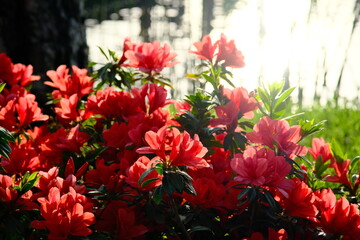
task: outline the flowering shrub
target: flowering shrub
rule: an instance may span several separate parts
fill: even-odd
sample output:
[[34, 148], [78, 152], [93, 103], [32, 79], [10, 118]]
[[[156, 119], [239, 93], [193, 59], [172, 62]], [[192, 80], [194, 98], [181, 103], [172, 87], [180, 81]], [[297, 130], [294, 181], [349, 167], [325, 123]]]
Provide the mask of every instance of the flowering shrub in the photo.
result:
[[[44, 83], [54, 89], [48, 94], [53, 113], [48, 117], [36, 103], [36, 96], [30, 93], [31, 83], [40, 79], [32, 74], [32, 67], [14, 63], [4, 54], [0, 54], [0, 78], [2, 82], [0, 100], [0, 239], [257, 239], [360, 239], [359, 190], [359, 156], [348, 160], [336, 144], [330, 144], [319, 138], [313, 139], [311, 147], [302, 146], [301, 140], [323, 128], [323, 122], [299, 121], [298, 125], [290, 126], [288, 120], [297, 116], [289, 116], [289, 97], [294, 88], [284, 89], [284, 83], [276, 83], [249, 93], [245, 88], [233, 86], [230, 69], [245, 66], [243, 54], [222, 34], [220, 40], [213, 42], [208, 35], [194, 45], [197, 50], [189, 51], [200, 59], [199, 72], [186, 76], [199, 81], [201, 87], [210, 84], [210, 93], [202, 89], [187, 96], [184, 101], [170, 99], [165, 86], [171, 87], [170, 80], [161, 75], [162, 68], [175, 66], [175, 55], [166, 44], [162, 46], [159, 42], [137, 44], [126, 38], [121, 57], [109, 50], [105, 55], [109, 62], [90, 75], [87, 70], [72, 66], [71, 70], [63, 65], [47, 73], [49, 80]], [[227, 89], [222, 82], [232, 86]]]

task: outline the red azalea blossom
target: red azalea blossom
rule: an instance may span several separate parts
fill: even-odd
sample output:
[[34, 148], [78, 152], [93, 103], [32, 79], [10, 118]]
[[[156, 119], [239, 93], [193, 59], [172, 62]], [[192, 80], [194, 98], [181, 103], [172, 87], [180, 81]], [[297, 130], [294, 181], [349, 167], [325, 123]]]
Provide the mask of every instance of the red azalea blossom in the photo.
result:
[[242, 240], [266, 240], [264, 239], [271, 240], [284, 240], [288, 239], [288, 235], [284, 228], [277, 231], [271, 228], [268, 228], [268, 236], [266, 239], [263, 235], [263, 234], [257, 232], [253, 233], [252, 233], [250, 238], [246, 238]]
[[288, 197], [283, 199], [283, 206], [286, 212], [290, 216], [301, 217], [310, 220], [314, 222], [318, 222], [317, 218], [318, 210], [315, 205], [316, 198], [311, 188], [297, 178], [293, 178], [292, 180], [295, 186], [291, 192], [289, 190]]
[[218, 118], [214, 119], [211, 119], [211, 125], [226, 125], [228, 130], [230, 132], [235, 130], [237, 126], [238, 120], [242, 117], [249, 119], [253, 118], [254, 114], [253, 111], [258, 108], [256, 99], [250, 96], [245, 88], [236, 88], [232, 90], [223, 88], [223, 96], [230, 100], [226, 105], [222, 106], [217, 106], [215, 109]]
[[134, 101], [138, 102], [139, 103], [141, 108], [145, 113], [150, 114], [156, 110], [165, 106], [170, 103], [168, 102], [166, 98], [167, 98], [167, 91], [164, 87], [151, 83], [146, 83], [148, 84], [143, 85], [141, 89], [137, 88], [132, 88], [131, 92], [134, 97]]
[[31, 141], [27, 141], [27, 142], [23, 140], [20, 144], [11, 143], [10, 145], [13, 151], [9, 154], [9, 159], [3, 157], [0, 162], [1, 167], [5, 170], [7, 174], [11, 175], [18, 174], [24, 174], [28, 171], [32, 172], [44, 169], [38, 156], [37, 152], [34, 148]]
[[290, 164], [286, 161], [284, 157], [280, 156], [276, 156], [274, 152], [270, 149], [262, 148], [258, 150], [254, 147], [249, 146], [245, 150], [243, 154], [236, 154], [231, 161], [231, 167], [238, 175], [233, 179], [243, 184], [249, 184], [259, 186], [269, 186], [274, 187], [278, 189], [285, 195], [287, 195], [287, 191], [292, 190], [294, 187], [291, 180], [285, 179], [286, 176], [290, 173], [291, 169]]
[[111, 163], [113, 164], [106, 165], [104, 159], [100, 158], [96, 160], [96, 168], [91, 170], [87, 172], [85, 176], [86, 182], [88, 182], [90, 187], [98, 188], [102, 185], [106, 186], [106, 190], [111, 193], [119, 193], [124, 191], [125, 177], [126, 176], [122, 175], [120, 170], [121, 164], [115, 163]]
[[100, 231], [110, 232], [116, 240], [125, 240], [137, 239], [137, 237], [142, 237], [149, 231], [148, 227], [142, 224], [140, 220], [144, 220], [143, 216], [140, 212], [136, 207], [127, 207], [123, 201], [112, 201], [105, 207], [107, 208], [101, 210], [101, 214], [99, 220], [96, 225], [96, 229]]
[[18, 192], [14, 189], [12, 188], [13, 184], [14, 186], [12, 178], [9, 176], [0, 174], [0, 202], [10, 202], [16, 200], [18, 196]]
[[9, 84], [10, 86], [11, 87], [15, 85], [20, 85], [21, 87], [25, 87], [29, 85], [32, 81], [36, 81], [40, 79], [40, 78], [41, 77], [32, 75], [33, 71], [33, 69], [32, 65], [25, 66], [25, 65], [19, 63], [17, 64], [13, 64], [10, 58], [4, 53], [0, 53], [0, 82], [4, 82]]
[[205, 208], [219, 208], [223, 206], [223, 198], [226, 193], [226, 189], [224, 185], [215, 182], [213, 178], [203, 177], [202, 178], [198, 178], [193, 181], [193, 186], [196, 192], [196, 195], [189, 194], [185, 192], [181, 195], [194, 206]]
[[[38, 205], [31, 201], [32, 195], [32, 191], [30, 190], [25, 193], [19, 196], [19, 192], [13, 187], [15, 186], [14, 181], [10, 176], [0, 174], [0, 203], [4, 203], [8, 206], [10, 206], [16, 210], [14, 211], [23, 210], [31, 210], [38, 209]], [[4, 207], [4, 205], [1, 206]]]
[[86, 227], [95, 224], [95, 217], [92, 212], [92, 204], [88, 202], [85, 196], [79, 194], [72, 188], [70, 188], [68, 193], [61, 195], [59, 189], [56, 187], [51, 188], [47, 197], [39, 198], [38, 201], [41, 205], [40, 209], [40, 213], [44, 220], [36, 220], [31, 223], [32, 227], [39, 229], [45, 229], [49, 232], [48, 239], [67, 239], [69, 235], [78, 236], [89, 236], [93, 231]]
[[336, 201], [336, 197], [331, 189], [322, 189], [324, 190], [315, 192], [317, 201], [317, 206], [320, 212], [320, 225], [329, 236], [335, 236], [344, 235], [344, 239], [358, 239], [360, 232], [360, 217], [359, 212], [358, 205], [354, 204], [350, 204], [346, 198], [342, 197]]
[[160, 185], [161, 183], [161, 176], [155, 171], [153, 171], [144, 178], [142, 183], [150, 179], [153, 179], [158, 178], [158, 180], [152, 182], [143, 187], [139, 185], [139, 180], [141, 176], [144, 172], [152, 167], [153, 167], [153, 162], [150, 161], [147, 157], [143, 156], [142, 155], [127, 171], [127, 175], [126, 182], [133, 187], [145, 190], [150, 190]]
[[193, 139], [191, 139], [190, 134], [185, 131], [182, 134], [178, 129], [174, 128], [169, 129], [166, 125], [156, 132], [150, 131], [145, 134], [145, 140], [149, 146], [137, 149], [137, 152], [141, 154], [152, 153], [156, 154], [160, 160], [170, 165], [177, 166], [204, 167], [209, 167], [209, 165], [203, 157], [207, 152], [207, 150], [202, 144], [199, 140], [199, 137], [195, 134]]
[[72, 94], [68, 99], [66, 98], [62, 98], [55, 108], [56, 109], [54, 109], [60, 122], [65, 126], [70, 126], [70, 123], [74, 122], [78, 122], [83, 119], [82, 118], [84, 111], [78, 109], [78, 107], [79, 99], [77, 94]]
[[88, 70], [86, 69], [81, 69], [76, 66], [72, 65], [72, 71], [73, 71], [72, 75], [69, 75], [69, 69], [64, 65], [60, 65], [56, 71], [52, 70], [47, 71], [47, 75], [52, 81], [46, 81], [45, 84], [52, 87], [58, 89], [53, 91], [52, 95], [54, 99], [63, 98], [70, 98], [73, 94], [77, 94], [80, 99], [85, 95], [89, 94], [92, 90], [93, 82], [91, 77], [87, 76]]
[[349, 173], [350, 159], [346, 160], [341, 163], [335, 161], [333, 165], [334, 170], [336, 175], [334, 176], [328, 175], [324, 177], [324, 180], [330, 182], [340, 183], [352, 188], [351, 184], [348, 178]]
[[320, 156], [323, 163], [324, 163], [330, 160], [331, 162], [330, 167], [334, 162], [335, 160], [332, 154], [330, 149], [330, 145], [322, 138], [313, 138], [312, 141], [312, 147], [310, 148], [308, 148], [308, 150], [311, 155], [315, 160], [320, 158]]
[[91, 95], [88, 99], [85, 109], [85, 113], [84, 118], [86, 119], [91, 117], [95, 115], [102, 115], [102, 117], [109, 119], [113, 118], [122, 121], [127, 120], [128, 117], [138, 114], [142, 111], [140, 107], [138, 102], [134, 101], [133, 97], [127, 92], [121, 91], [117, 91], [112, 87], [105, 88], [107, 89], [97, 91], [95, 95]]
[[241, 51], [238, 50], [235, 45], [234, 40], [228, 41], [227, 40], [226, 36], [223, 34], [221, 34], [221, 38], [220, 39], [217, 43], [219, 49], [217, 57], [217, 62], [224, 61], [222, 65], [226, 67], [237, 68], [241, 68], [245, 66], [244, 60], [244, 56], [242, 55]]
[[142, 43], [135, 45], [134, 49], [130, 49], [125, 52], [125, 57], [129, 60], [129, 64], [123, 64], [123, 66], [137, 68], [141, 71], [147, 73], [152, 74], [152, 72], [159, 73], [166, 67], [171, 67], [177, 64], [178, 62], [172, 60], [178, 55], [175, 53], [170, 51], [170, 46], [166, 44], [163, 46], [160, 45], [160, 42], [156, 41], [150, 43]]
[[278, 150], [288, 155], [292, 159], [297, 155], [301, 156], [307, 154], [307, 148], [296, 143], [300, 140], [301, 136], [300, 134], [301, 130], [300, 126], [294, 126], [290, 127], [288, 122], [285, 120], [273, 120], [266, 116], [261, 118], [259, 122], [255, 125], [253, 129], [254, 131], [246, 134], [246, 136], [250, 142], [256, 143], [267, 146], [274, 150]]
[[9, 131], [13, 131], [23, 129], [27, 127], [31, 123], [37, 121], [46, 121], [49, 117], [46, 115], [42, 114], [41, 110], [38, 106], [38, 104], [35, 100], [35, 95], [27, 93], [25, 90], [23, 93], [24, 95], [15, 96], [11, 99], [9, 99], [4, 107], [0, 108], [0, 125], [9, 130]]
[[123, 45], [123, 54], [118, 63], [120, 65], [122, 65], [127, 59], [125, 55], [125, 53], [129, 50], [134, 50], [134, 49], [136, 45], [136, 44], [131, 42], [130, 38], [125, 38]]
[[209, 35], [205, 35], [202, 39], [202, 41], [194, 43], [195, 48], [196, 46], [197, 51], [188, 51], [197, 55], [197, 58], [207, 60], [211, 62], [214, 58], [216, 56], [215, 52], [217, 47], [217, 43], [213, 44]]

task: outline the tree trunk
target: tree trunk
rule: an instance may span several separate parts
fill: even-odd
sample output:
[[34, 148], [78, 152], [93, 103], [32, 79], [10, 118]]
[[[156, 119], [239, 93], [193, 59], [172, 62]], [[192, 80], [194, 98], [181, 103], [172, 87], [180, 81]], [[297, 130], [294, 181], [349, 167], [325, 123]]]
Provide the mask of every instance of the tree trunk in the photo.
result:
[[[76, 65], [82, 68], [87, 66], [88, 57], [88, 48], [86, 42], [84, 20], [82, 17], [82, 0], [18, 0], [14, 1], [4, 0], [0, 0], [0, 52], [5, 52], [12, 60], [15, 63], [31, 64], [34, 68], [34, 74], [40, 75], [43, 82], [46, 78], [46, 71], [57, 68], [60, 64], [65, 64], [69, 67], [72, 65]], [[46, 100], [43, 83], [36, 83], [33, 91], [40, 95], [38, 100], [42, 106]]]

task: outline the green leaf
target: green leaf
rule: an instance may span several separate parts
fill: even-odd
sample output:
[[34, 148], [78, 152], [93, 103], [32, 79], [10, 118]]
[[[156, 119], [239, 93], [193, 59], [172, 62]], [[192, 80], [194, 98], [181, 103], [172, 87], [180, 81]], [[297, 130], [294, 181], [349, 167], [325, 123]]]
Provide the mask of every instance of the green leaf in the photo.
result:
[[96, 65], [98, 64], [96, 62], [92, 62], [92, 61], [88, 63], [88, 67], [90, 68], [95, 66]]
[[246, 188], [244, 189], [238, 194], [237, 199], [240, 200], [246, 196], [247, 196], [248, 192], [249, 194], [250, 188]]
[[159, 178], [152, 178], [147, 180], [143, 182], [142, 181], [141, 187], [144, 187], [149, 184], [155, 181], [159, 180]]
[[0, 138], [8, 141], [14, 142], [15, 140], [15, 139], [11, 133], [7, 130], [2, 127], [0, 127]]
[[189, 183], [185, 185], [184, 190], [186, 192], [195, 196], [197, 195], [196, 191], [192, 184], [193, 183]]
[[191, 228], [189, 232], [190, 233], [196, 232], [199, 231], [207, 231], [211, 232], [215, 237], [215, 233], [209, 228], [204, 226], [195, 226]]
[[164, 189], [163, 185], [158, 186], [155, 190], [153, 195], [153, 199], [156, 204], [160, 204], [160, 202], [161, 202], [164, 191]]
[[346, 154], [343, 153], [342, 149], [339, 144], [335, 139], [332, 139], [330, 146], [332, 154], [334, 157], [336, 161], [336, 162], [341, 163], [347, 158]]
[[186, 74], [186, 76], [184, 77], [189, 78], [195, 80], [199, 79], [201, 76], [202, 75], [196, 74]]
[[1, 93], [6, 85], [6, 83], [0, 83], [0, 91]]
[[295, 87], [291, 88], [290, 88], [286, 90], [282, 93], [281, 94], [277, 100], [275, 105], [274, 107], [275, 109], [283, 102], [288, 98], [295, 89]]
[[264, 195], [271, 208], [275, 209], [277, 206], [277, 202], [275, 200], [273, 196], [268, 190], [264, 189]]
[[105, 57], [109, 62], [110, 60], [107, 55], [104, 51], [99, 45], [98, 48], [100, 51]]
[[155, 168], [156, 167], [151, 167], [153, 168], [148, 169], [142, 173], [138, 181], [138, 185], [141, 186], [143, 181], [144, 181], [144, 180]]

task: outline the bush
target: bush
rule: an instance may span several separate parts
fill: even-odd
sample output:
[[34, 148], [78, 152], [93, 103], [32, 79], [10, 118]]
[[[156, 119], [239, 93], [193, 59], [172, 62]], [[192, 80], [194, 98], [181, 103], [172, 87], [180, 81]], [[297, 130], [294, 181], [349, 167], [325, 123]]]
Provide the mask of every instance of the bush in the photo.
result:
[[[357, 239], [360, 233], [359, 196], [359, 158], [347, 159], [337, 144], [330, 145], [321, 138], [313, 138], [311, 149], [298, 143], [322, 129], [325, 123], [303, 120], [290, 125], [288, 119], [296, 119], [288, 111], [293, 88], [285, 90], [283, 83], [275, 83], [250, 93], [246, 89], [232, 85], [230, 69], [244, 67], [243, 57], [232, 41], [222, 35], [214, 44], [208, 35], [194, 45], [196, 50], [192, 52], [201, 60], [198, 73], [186, 76], [200, 82], [201, 86], [210, 85], [212, 89], [209, 93], [202, 89], [187, 96], [184, 101], [169, 99], [165, 86], [171, 87], [170, 80], [161, 75], [162, 68], [175, 66], [175, 55], [168, 45], [157, 42], [136, 44], [127, 39], [124, 43], [124, 52], [119, 58], [114, 51], [103, 52], [108, 62], [89, 75], [87, 70], [72, 66], [71, 70], [63, 65], [47, 73], [50, 80], [44, 82], [54, 89], [48, 96], [53, 113], [49, 115], [44, 114], [36, 101], [36, 96], [29, 92], [32, 82], [39, 79], [32, 75], [32, 67], [14, 63], [4, 54], [0, 54], [0, 77], [6, 84], [0, 96], [0, 123], [3, 128], [0, 134], [1, 161], [0, 186], [0, 239], [340, 239]], [[224, 81], [231, 85], [231, 90], [221, 85]]]

